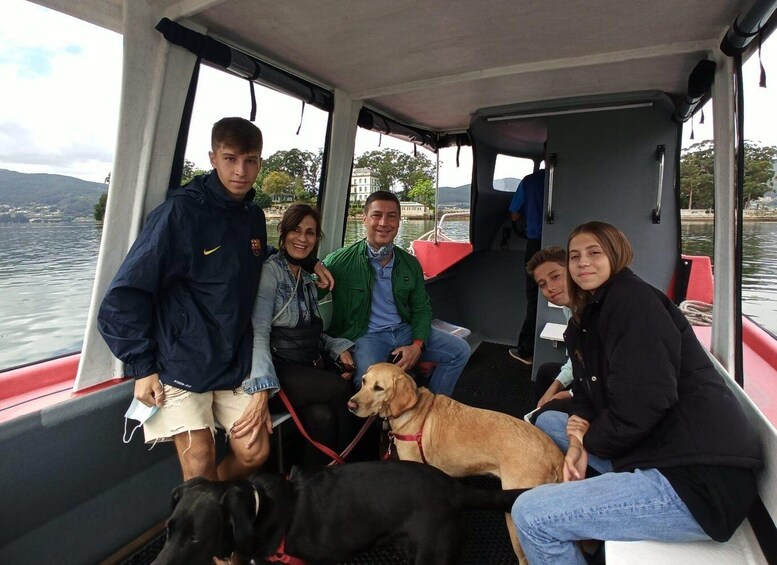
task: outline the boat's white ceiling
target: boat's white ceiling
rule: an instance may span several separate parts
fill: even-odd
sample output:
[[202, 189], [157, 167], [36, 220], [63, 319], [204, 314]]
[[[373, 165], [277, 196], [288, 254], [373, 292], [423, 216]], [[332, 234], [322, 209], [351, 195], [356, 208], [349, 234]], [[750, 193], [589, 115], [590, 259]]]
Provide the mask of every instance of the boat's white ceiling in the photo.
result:
[[396, 118], [440, 131], [465, 130], [475, 109], [513, 103], [581, 95], [658, 89], [679, 96], [685, 92], [688, 76], [696, 62], [717, 47], [725, 30], [748, 4], [747, 0], [654, 0], [650, 2], [618, 0], [489, 0], [292, 0], [78, 0], [34, 0], [39, 3], [121, 32], [122, 2], [147, 1], [170, 19], [188, 18], [229, 43], [295, 71], [327, 87], [335, 87]]

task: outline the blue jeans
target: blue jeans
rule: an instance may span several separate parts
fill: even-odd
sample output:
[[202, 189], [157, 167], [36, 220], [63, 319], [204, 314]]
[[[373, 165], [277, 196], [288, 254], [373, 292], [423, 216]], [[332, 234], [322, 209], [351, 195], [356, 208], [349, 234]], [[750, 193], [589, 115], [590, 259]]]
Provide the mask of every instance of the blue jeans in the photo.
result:
[[[451, 396], [456, 383], [468, 360], [471, 353], [470, 347], [465, 340], [433, 327], [420, 360], [436, 362], [437, 366], [431, 378], [429, 388], [433, 393]], [[354, 383], [356, 389], [360, 388], [363, 375], [372, 364], [387, 361], [391, 352], [397, 347], [412, 344], [412, 328], [410, 324], [402, 323], [392, 328], [375, 332], [368, 332], [355, 340], [356, 347], [354, 357], [356, 368]]]
[[[637, 470], [630, 472], [612, 472], [611, 464], [607, 459], [589, 457], [589, 464], [604, 473], [599, 476], [579, 481], [539, 486], [519, 496], [512, 508], [512, 518], [516, 526], [519, 539], [531, 565], [554, 564], [586, 564], [576, 541], [586, 539], [633, 541], [646, 540], [669, 541], [697, 541], [709, 539], [664, 476], [657, 469]], [[567, 415], [559, 412], [546, 412], [537, 419], [538, 428], [541, 418], [553, 433], [558, 434], [559, 422], [563, 420], [564, 429], [563, 440], [566, 445], [565, 427]]]

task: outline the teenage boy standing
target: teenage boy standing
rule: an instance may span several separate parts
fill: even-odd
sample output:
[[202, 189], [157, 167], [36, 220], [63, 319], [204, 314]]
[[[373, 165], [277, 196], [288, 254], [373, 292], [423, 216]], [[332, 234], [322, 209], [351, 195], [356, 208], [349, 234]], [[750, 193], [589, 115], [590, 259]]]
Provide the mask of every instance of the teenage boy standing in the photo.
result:
[[[255, 192], [252, 187], [261, 168], [262, 133], [253, 123], [241, 118], [224, 118], [213, 125], [209, 157], [214, 171], [195, 178], [184, 187], [170, 189], [167, 200], [149, 214], [147, 221], [108, 289], [98, 315], [98, 328], [112, 352], [125, 363], [126, 375], [136, 378], [134, 397], [147, 406], [157, 406], [159, 411], [144, 423], [145, 442], [172, 441], [176, 448], [185, 480], [197, 476], [219, 481], [244, 476], [259, 468], [269, 456], [269, 433], [273, 432], [266, 401], [278, 388], [278, 383], [267, 377], [251, 377], [252, 339], [251, 314], [267, 249], [266, 221], [262, 209], [252, 203]], [[227, 431], [232, 450], [217, 467], [214, 437], [216, 424]]]

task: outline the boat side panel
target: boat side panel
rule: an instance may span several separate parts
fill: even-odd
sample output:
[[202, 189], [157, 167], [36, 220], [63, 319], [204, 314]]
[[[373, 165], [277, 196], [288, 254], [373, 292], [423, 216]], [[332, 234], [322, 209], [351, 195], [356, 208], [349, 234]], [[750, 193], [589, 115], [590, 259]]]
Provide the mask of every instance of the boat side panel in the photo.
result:
[[142, 441], [142, 431], [138, 430], [130, 445], [122, 443], [124, 413], [131, 399], [133, 382], [128, 382], [76, 398], [4, 423], [0, 427], [0, 446], [5, 462], [0, 468], [0, 498], [3, 502], [3, 511], [0, 517], [0, 563], [30, 562], [84, 563], [99, 561], [165, 518], [169, 510], [169, 493], [180, 480], [180, 471], [172, 449], [163, 444], [149, 451]]

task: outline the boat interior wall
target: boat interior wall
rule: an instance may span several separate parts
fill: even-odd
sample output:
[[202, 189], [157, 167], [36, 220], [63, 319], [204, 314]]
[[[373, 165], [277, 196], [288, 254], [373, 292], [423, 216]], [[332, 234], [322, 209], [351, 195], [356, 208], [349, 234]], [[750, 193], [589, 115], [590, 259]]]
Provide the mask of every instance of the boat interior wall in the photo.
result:
[[184, 49], [170, 45], [153, 28], [156, 16], [144, 1], [125, 5], [125, 32], [145, 37], [146, 41], [125, 42], [123, 53], [123, 79], [120, 112], [122, 119], [112, 172], [103, 231], [80, 366], [74, 389], [81, 390], [122, 375], [123, 368], [112, 356], [97, 330], [96, 315], [104, 293], [137, 235], [147, 214], [163, 201], [168, 187], [177, 138], [190, 80], [197, 57]]
[[523, 251], [492, 249], [472, 253], [437, 277], [428, 281], [426, 287], [430, 297], [435, 317], [470, 329], [472, 334], [466, 341], [476, 346], [479, 341], [513, 344], [517, 338], [525, 311], [524, 296]]
[[470, 128], [470, 135], [474, 138], [481, 141], [491, 147], [495, 152], [516, 157], [523, 157], [538, 160], [544, 159], [544, 144], [547, 137], [547, 130], [544, 120], [538, 119], [523, 119], [517, 128], [515, 120], [489, 121], [484, 117], [476, 117], [472, 122]]
[[[667, 289], [679, 258], [679, 233], [677, 197], [674, 192], [675, 162], [670, 158], [664, 160], [662, 171], [658, 158], [658, 146], [664, 146], [666, 155], [674, 155], [677, 150], [678, 125], [670, 119], [674, 108], [665, 98], [650, 106], [618, 110], [548, 116], [546, 120], [548, 136], [547, 149], [549, 155], [555, 155], [554, 175], [546, 174], [545, 210], [553, 216], [552, 224], [545, 220], [542, 246], [555, 245], [566, 247], [568, 234], [576, 225], [593, 220], [607, 221], [621, 228], [629, 238], [635, 250], [634, 270], [657, 288]], [[535, 366], [558, 357], [558, 353], [549, 342], [539, 339], [539, 334], [547, 322], [559, 323], [558, 312], [541, 301], [538, 309]], [[657, 208], [659, 173], [663, 173], [663, 190], [660, 201], [662, 221], [653, 223], [652, 212]], [[553, 180], [552, 202], [549, 187], [551, 176]]]
[[150, 451], [137, 436], [127, 445], [122, 443], [123, 415], [130, 402], [134, 384], [130, 381], [64, 402], [6, 422], [0, 428], [0, 451], [5, 454], [0, 470], [0, 498], [3, 508], [0, 518], [0, 563], [15, 563], [34, 562], [65, 563], [97, 563], [147, 530], [149, 526], [165, 519], [169, 509], [169, 492], [180, 480], [180, 470], [173, 449], [161, 445]]

